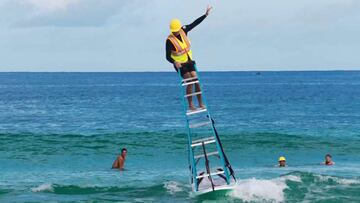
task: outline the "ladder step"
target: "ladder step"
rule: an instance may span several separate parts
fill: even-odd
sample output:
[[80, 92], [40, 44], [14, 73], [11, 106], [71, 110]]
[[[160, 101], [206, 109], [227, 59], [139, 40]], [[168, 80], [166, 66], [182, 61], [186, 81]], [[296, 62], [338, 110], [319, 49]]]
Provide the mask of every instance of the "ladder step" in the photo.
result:
[[189, 94], [187, 94], [183, 97], [188, 97], [202, 94], [201, 90], [200, 92], [196, 92]]
[[185, 86], [197, 83], [199, 83], [199, 80], [194, 81], [185, 83], [182, 83], [182, 86]]
[[206, 108], [199, 108], [201, 109], [192, 110], [188, 110], [186, 113], [187, 116], [196, 114], [204, 112], [208, 111], [207, 110]]
[[197, 179], [206, 177], [211, 176], [223, 174], [226, 172], [223, 171], [219, 171], [212, 173], [208, 174], [204, 174], [202, 175], [196, 176]]
[[[215, 140], [208, 140], [210, 141], [205, 141], [204, 143], [205, 145], [213, 143], [215, 143]], [[203, 144], [201, 143], [195, 143], [190, 146], [192, 147], [200, 146]]]
[[198, 78], [196, 77], [192, 77], [184, 79], [183, 78], [182, 82], [186, 82], [194, 80], [198, 80]]
[[197, 123], [189, 125], [189, 128], [196, 128], [204, 126], [211, 124], [211, 122], [210, 121], [206, 121], [206, 122]]
[[[218, 151], [213, 151], [215, 152], [211, 152], [207, 153], [207, 157], [208, 156], [218, 155], [219, 154]], [[194, 157], [196, 159], [201, 158], [206, 156], [203, 154], [199, 155], [198, 155]]]
[[196, 140], [195, 139], [192, 143], [194, 144], [195, 143], [201, 143], [207, 141], [215, 140], [215, 137], [213, 136], [209, 137], [203, 138]]
[[193, 141], [191, 147], [201, 146], [203, 142], [205, 145], [208, 144], [215, 143], [215, 137], [207, 137], [209, 138], [205, 138]]

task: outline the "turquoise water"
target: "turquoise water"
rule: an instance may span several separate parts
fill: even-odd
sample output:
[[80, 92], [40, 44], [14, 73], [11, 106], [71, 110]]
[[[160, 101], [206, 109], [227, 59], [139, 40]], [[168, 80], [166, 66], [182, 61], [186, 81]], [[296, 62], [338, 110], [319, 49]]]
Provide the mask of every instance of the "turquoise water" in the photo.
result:
[[[235, 170], [238, 180], [236, 188], [231, 192], [219, 192], [194, 198], [190, 191], [186, 139], [177, 73], [0, 73], [0, 202], [174, 202], [360, 202], [360, 72], [262, 72], [259, 76], [253, 72], [218, 72], [202, 73], [202, 79], [209, 104], [226, 152]], [[123, 146], [129, 149], [125, 172], [110, 170], [112, 162]], [[336, 165], [331, 167], [319, 165], [326, 153], [332, 153]], [[280, 154], [286, 156], [289, 167], [282, 169], [274, 167]]]

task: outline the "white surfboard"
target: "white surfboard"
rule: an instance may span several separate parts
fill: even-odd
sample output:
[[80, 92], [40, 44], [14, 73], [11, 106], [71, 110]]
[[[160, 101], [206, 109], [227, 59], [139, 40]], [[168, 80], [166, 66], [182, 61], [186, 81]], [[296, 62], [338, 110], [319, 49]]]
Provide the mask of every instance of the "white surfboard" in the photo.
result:
[[223, 179], [219, 178], [213, 179], [214, 188], [213, 190], [212, 185], [209, 179], [208, 178], [204, 178], [199, 185], [198, 191], [197, 192], [193, 192], [193, 195], [197, 196], [216, 191], [220, 191], [233, 190], [235, 187], [236, 182], [235, 181], [231, 181], [229, 185]]

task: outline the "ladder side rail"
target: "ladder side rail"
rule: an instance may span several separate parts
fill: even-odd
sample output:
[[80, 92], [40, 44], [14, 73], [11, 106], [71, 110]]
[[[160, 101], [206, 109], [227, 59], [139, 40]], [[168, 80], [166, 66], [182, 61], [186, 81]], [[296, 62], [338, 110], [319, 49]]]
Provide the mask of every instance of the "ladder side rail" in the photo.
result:
[[187, 86], [182, 86], [182, 81], [181, 70], [178, 70], [178, 74], [180, 79], [180, 86], [182, 94], [181, 96], [183, 99], [183, 106], [184, 116], [186, 123], [186, 125], [188, 132], [187, 131], [188, 137], [188, 159], [191, 164], [192, 177], [192, 183], [189, 184], [191, 184], [193, 183], [195, 191], [198, 191], [198, 183], [197, 185], [198, 180], [196, 178], [197, 172], [196, 167], [196, 163], [193, 152], [192, 146], [192, 141], [191, 132], [189, 124], [189, 121], [186, 114], [187, 112], [187, 105], [186, 100], [187, 98], [183, 96], [186, 94], [185, 88], [186, 90]]
[[[216, 138], [216, 145], [219, 152], [221, 162], [223, 166], [223, 169], [225, 173], [226, 177], [226, 181], [229, 186], [230, 183], [230, 176], [226, 166], [226, 164], [223, 152], [221, 145], [220, 147], [218, 136], [216, 136], [216, 133], [214, 129], [214, 124], [212, 123], [212, 131]], [[207, 113], [209, 121], [212, 122], [212, 119], [210, 112], [210, 109], [207, 103], [206, 98], [204, 92], [205, 92], [202, 85], [198, 71], [196, 64], [194, 64], [195, 69], [199, 83], [200, 87], [200, 91], [202, 91], [202, 97], [204, 104], [207, 109]]]
[[[197, 68], [196, 64], [194, 64], [195, 69], [197, 77], [198, 82], [199, 80], [200, 91], [202, 92], [201, 96], [202, 94], [202, 99], [205, 106], [207, 110], [207, 116], [209, 121], [212, 122], [212, 118], [210, 113], [210, 109], [207, 103], [206, 97], [204, 91], [205, 93], [205, 91], [201, 82], [200, 75]], [[215, 134], [213, 130], [214, 136]]]

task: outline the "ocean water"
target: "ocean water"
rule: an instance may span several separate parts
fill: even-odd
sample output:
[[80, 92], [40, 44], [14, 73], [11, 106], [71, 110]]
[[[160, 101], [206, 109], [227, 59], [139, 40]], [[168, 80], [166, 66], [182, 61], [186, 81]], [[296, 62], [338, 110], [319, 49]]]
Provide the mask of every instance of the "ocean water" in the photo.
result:
[[[254, 72], [203, 72], [201, 76], [208, 102], [225, 150], [238, 178], [236, 188], [230, 192], [219, 192], [194, 197], [191, 192], [187, 159], [187, 140], [178, 76], [174, 73], [0, 73], [0, 202], [360, 202], [360, 71], [336, 71], [332, 72]], [[110, 170], [112, 162], [123, 146], [129, 150], [124, 172]], [[326, 153], [331, 153], [336, 164], [330, 167], [320, 165]], [[286, 156], [289, 167], [282, 169], [274, 167], [279, 156]]]

